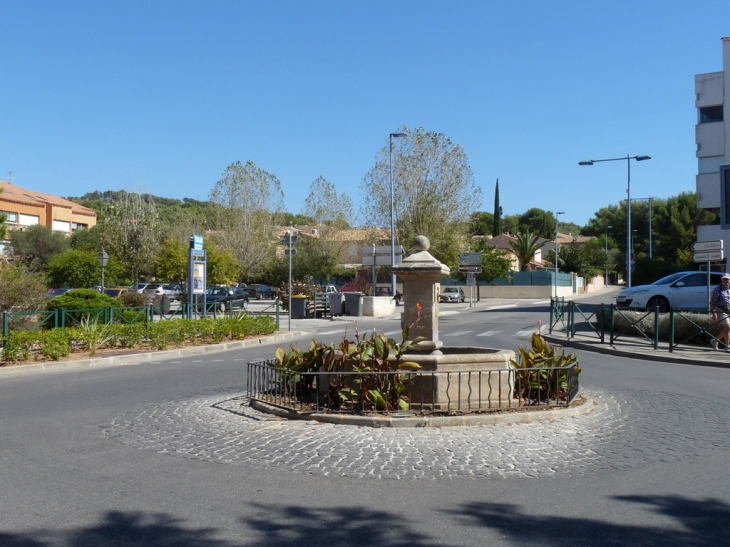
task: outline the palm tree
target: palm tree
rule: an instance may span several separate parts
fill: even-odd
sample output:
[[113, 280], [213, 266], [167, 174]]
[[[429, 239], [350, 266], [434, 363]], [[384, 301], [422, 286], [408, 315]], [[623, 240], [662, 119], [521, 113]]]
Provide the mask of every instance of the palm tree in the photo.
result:
[[516, 240], [508, 242], [513, 250], [513, 251], [519, 262], [521, 271], [528, 271], [530, 262], [533, 260], [535, 254], [545, 243], [538, 243], [539, 239], [540, 239], [538, 235], [534, 235], [528, 231], [524, 233], [517, 233], [515, 236]]

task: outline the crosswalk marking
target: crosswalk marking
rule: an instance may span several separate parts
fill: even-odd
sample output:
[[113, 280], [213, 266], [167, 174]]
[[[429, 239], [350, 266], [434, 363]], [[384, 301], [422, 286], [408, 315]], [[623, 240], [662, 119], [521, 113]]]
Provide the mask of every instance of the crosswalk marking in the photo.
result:
[[326, 335], [331, 334], [342, 333], [346, 331], [343, 329], [339, 329], [337, 330], [318, 332], [319, 335]]
[[459, 336], [471, 333], [472, 331], [457, 331], [457, 332], [445, 334], [442, 336]]
[[514, 336], [519, 337], [527, 336], [531, 336], [534, 333], [536, 333], [544, 331], [547, 326], [548, 325], [542, 324], [544, 325], [540, 325], [539, 332], [537, 328], [533, 328], [525, 330], [518, 331]]
[[479, 334], [475, 335], [478, 336], [492, 336], [502, 331], [486, 331], [486, 332]]
[[402, 331], [400, 330], [396, 330], [394, 331], [387, 332], [383, 333], [387, 336], [390, 336], [398, 334], [402, 334]]
[[506, 305], [501, 305], [488, 307], [487, 310], [492, 310], [510, 308], [517, 307], [517, 304], [510, 304]]

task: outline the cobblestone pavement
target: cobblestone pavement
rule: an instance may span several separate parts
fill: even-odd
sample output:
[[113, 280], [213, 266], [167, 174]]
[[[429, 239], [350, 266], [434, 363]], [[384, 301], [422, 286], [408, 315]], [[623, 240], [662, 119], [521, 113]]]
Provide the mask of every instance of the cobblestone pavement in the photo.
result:
[[624, 391], [620, 393], [584, 390], [598, 405], [591, 414], [544, 423], [415, 429], [373, 428], [280, 419], [251, 409], [243, 392], [222, 392], [193, 395], [159, 404], [137, 407], [112, 418], [101, 427], [108, 436], [134, 448], [150, 450], [163, 454], [233, 465], [355, 478], [427, 479], [574, 476], [633, 467], [649, 462], [674, 461], [705, 456], [730, 447], [730, 406], [697, 398], [655, 391]]

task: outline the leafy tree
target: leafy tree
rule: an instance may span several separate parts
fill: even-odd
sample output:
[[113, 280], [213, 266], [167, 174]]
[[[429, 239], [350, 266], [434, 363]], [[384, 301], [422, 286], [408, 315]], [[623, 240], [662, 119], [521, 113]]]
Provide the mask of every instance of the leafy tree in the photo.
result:
[[317, 221], [312, 217], [301, 214], [294, 214], [286, 212], [282, 212], [278, 217], [278, 221], [280, 225], [285, 226], [302, 226], [315, 225]]
[[235, 256], [227, 250], [207, 240], [203, 246], [206, 250], [207, 274], [207, 281], [209, 285], [220, 284], [232, 284], [237, 281], [240, 268]]
[[211, 201], [218, 205], [214, 222], [218, 244], [233, 255], [240, 266], [242, 277], [248, 280], [258, 276], [275, 260], [275, 249], [278, 242], [274, 235], [274, 230], [278, 223], [280, 213], [283, 207], [283, 195], [279, 180], [273, 175], [261, 169], [250, 160], [244, 165], [237, 162], [227, 167], [223, 174], [223, 178], [217, 182], [211, 193]]
[[24, 231], [17, 230], [13, 231], [12, 248], [12, 256], [32, 271], [42, 271], [54, 255], [61, 253], [69, 248], [69, 239], [61, 233], [55, 232], [48, 226], [35, 225], [27, 227]]
[[529, 271], [530, 263], [534, 258], [535, 253], [545, 244], [539, 242], [540, 237], [529, 232], [515, 234], [516, 240], [514, 241], [509, 241], [510, 246], [512, 247], [513, 251], [519, 262], [521, 271]]
[[168, 238], [163, 242], [159, 251], [155, 259], [154, 268], [155, 274], [157, 278], [166, 280], [171, 282], [184, 283], [188, 275], [188, 246], [178, 239]]
[[472, 236], [487, 236], [492, 235], [492, 231], [494, 228], [494, 218], [491, 213], [478, 211], [473, 213], [470, 218], [469, 227], [469, 234]]
[[297, 267], [308, 266], [308, 275], [330, 279], [340, 267], [341, 264], [347, 261], [352, 243], [346, 236], [346, 231], [349, 227], [353, 216], [353, 207], [350, 198], [344, 193], [338, 195], [333, 184], [322, 177], [318, 177], [310, 186], [310, 192], [305, 200], [305, 204], [303, 214], [315, 219], [318, 232], [309, 236], [299, 238], [297, 260]]
[[97, 226], [95, 226], [88, 230], [77, 230], [71, 235], [70, 242], [70, 248], [78, 250], [86, 250], [99, 252], [102, 247], [99, 237]]
[[480, 240], [475, 246], [475, 252], [482, 252], [482, 273], [476, 275], [476, 280], [492, 284], [496, 278], [507, 276], [511, 269], [512, 263], [509, 251], [488, 245], [484, 240]]
[[499, 182], [497, 178], [495, 189], [494, 209], [493, 216], [493, 224], [492, 235], [497, 236], [502, 234], [502, 224], [501, 226], [502, 213], [503, 211], [500, 205], [499, 194]]
[[44, 309], [46, 301], [47, 279], [44, 273], [29, 271], [22, 263], [3, 264], [0, 268], [0, 312], [18, 311], [20, 312], [37, 311]]
[[[393, 169], [394, 205], [396, 220], [397, 240], [409, 248], [416, 235], [426, 235], [431, 242], [430, 253], [449, 266], [456, 266], [459, 253], [468, 247], [468, 220], [481, 202], [481, 192], [474, 182], [473, 175], [463, 148], [455, 144], [443, 134], [419, 128], [413, 131], [403, 127], [405, 137], [393, 140]], [[387, 144], [379, 151], [375, 164], [361, 182], [362, 206], [361, 215], [372, 226], [390, 226], [390, 151]]]
[[159, 245], [160, 220], [154, 203], [140, 193], [126, 193], [125, 200], [108, 206], [97, 225], [100, 242], [108, 253], [117, 257], [127, 269], [134, 283], [138, 282], [141, 274], [150, 274]]
[[108, 307], [119, 307], [119, 301], [94, 289], [86, 289], [80, 288], [65, 293], [59, 296], [52, 298], [47, 302], [46, 307], [47, 311], [60, 310], [79, 310], [96, 309]]
[[[47, 272], [53, 286], [59, 287], [64, 286], [83, 288], [100, 284], [101, 278], [101, 271], [98, 261], [97, 252], [83, 249], [70, 249], [62, 253], [54, 256], [47, 266]], [[105, 286], [114, 286], [118, 276], [122, 274], [122, 267], [114, 256], [110, 256], [109, 264], [105, 269]]]
[[539, 208], [531, 208], [518, 217], [518, 232], [530, 232], [541, 238], [549, 240], [554, 239], [556, 228], [556, 219], [552, 212], [545, 211]]

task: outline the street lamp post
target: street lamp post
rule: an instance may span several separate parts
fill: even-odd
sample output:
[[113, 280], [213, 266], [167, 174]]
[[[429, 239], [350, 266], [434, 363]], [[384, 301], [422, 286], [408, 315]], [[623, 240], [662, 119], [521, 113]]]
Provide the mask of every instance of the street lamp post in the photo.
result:
[[558, 244], [559, 223], [558, 216], [566, 213], [562, 212], [555, 212], [556, 224], [555, 249], [555, 298], [557, 301], [558, 295], [558, 272], [559, 242]]
[[613, 227], [609, 225], [610, 226], [606, 226], [605, 233], [605, 247], [606, 259], [605, 280], [605, 285], [608, 286], [608, 268], [609, 264], [608, 255], [608, 242], [607, 238], [608, 230], [613, 228]]
[[102, 249], [97, 256], [98, 263], [101, 269], [101, 292], [104, 292], [105, 286], [105, 278], [104, 280], [105, 268], [107, 267], [109, 259], [109, 255]]
[[632, 156], [628, 155], [625, 157], [594, 160], [580, 161], [578, 165], [592, 165], [597, 162], [614, 161], [618, 161], [627, 160], [627, 241], [626, 260], [627, 282], [627, 288], [631, 287], [631, 222], [631, 208], [630, 185], [630, 160], [642, 161], [651, 159], [649, 155]]
[[390, 189], [390, 242], [391, 264], [391, 295], [395, 300], [396, 294], [396, 276], [394, 272], [395, 260], [394, 222], [394, 190], [392, 170], [392, 141], [393, 137], [399, 138], [406, 137], [406, 133], [390, 133], [389, 138], [389, 167]]

